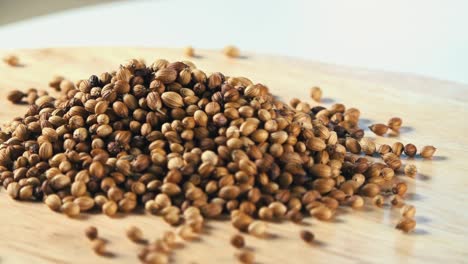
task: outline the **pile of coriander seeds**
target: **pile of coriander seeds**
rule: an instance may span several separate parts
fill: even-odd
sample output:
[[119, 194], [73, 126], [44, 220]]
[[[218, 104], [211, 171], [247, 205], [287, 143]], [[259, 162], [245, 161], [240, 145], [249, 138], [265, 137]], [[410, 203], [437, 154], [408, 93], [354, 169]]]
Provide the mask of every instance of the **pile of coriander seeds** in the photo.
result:
[[[171, 225], [184, 227], [184, 232], [201, 233], [206, 218], [213, 218], [229, 213], [233, 227], [261, 238], [266, 232], [265, 222], [287, 218], [295, 222], [301, 222], [303, 217], [308, 215], [321, 220], [328, 220], [334, 217], [339, 206], [362, 207], [368, 200], [380, 207], [387, 199], [393, 206], [403, 207], [407, 186], [393, 177], [402, 170], [402, 154], [407, 150], [414, 157], [416, 150], [402, 144], [377, 146], [372, 139], [364, 136], [364, 130], [358, 127], [360, 111], [337, 103], [328, 108], [293, 99], [288, 105], [276, 99], [264, 85], [255, 83], [244, 77], [230, 77], [218, 72], [207, 74], [190, 62], [169, 62], [160, 58], [149, 66], [135, 58], [112, 72], [106, 72], [75, 83], [62, 78], [55, 78], [50, 84], [61, 93], [55, 97], [46, 92], [32, 89], [25, 92], [12, 91], [7, 98], [15, 103], [29, 103], [28, 109], [23, 117], [14, 119], [0, 131], [0, 181], [13, 199], [43, 201], [52, 209], [73, 217], [90, 210], [100, 210], [108, 216], [131, 212], [141, 205], [148, 213], [162, 216]], [[397, 228], [407, 232], [414, 229], [415, 223], [406, 207]], [[425, 146], [423, 158], [431, 158], [435, 148]], [[416, 175], [416, 168], [411, 164], [405, 171], [410, 176]], [[320, 100], [321, 93], [315, 88], [314, 99]]]

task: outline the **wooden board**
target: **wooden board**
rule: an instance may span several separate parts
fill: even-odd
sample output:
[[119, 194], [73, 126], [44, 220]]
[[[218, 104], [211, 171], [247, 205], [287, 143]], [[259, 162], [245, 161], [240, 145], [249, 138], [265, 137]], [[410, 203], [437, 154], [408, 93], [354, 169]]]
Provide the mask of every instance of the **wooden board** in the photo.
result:
[[[378, 72], [286, 58], [248, 54], [242, 59], [227, 59], [218, 51], [197, 51], [200, 56], [192, 60], [205, 72], [220, 71], [232, 76], [245, 76], [269, 86], [273, 92], [285, 100], [295, 97], [307, 99], [310, 86], [319, 85], [324, 89], [325, 106], [337, 101], [361, 109], [364, 127], [373, 122], [386, 122], [390, 117], [399, 116], [405, 121], [399, 138], [378, 137], [377, 142], [391, 143], [397, 140], [418, 145], [433, 144], [438, 148], [436, 157], [430, 161], [414, 160], [408, 161], [417, 165], [420, 173], [415, 180], [402, 178], [409, 183], [408, 201], [417, 207], [417, 227], [414, 233], [406, 235], [393, 229], [400, 212], [387, 206], [383, 209], [372, 208], [341, 214], [332, 223], [309, 219], [302, 225], [287, 223], [269, 224], [269, 230], [274, 238], [264, 240], [246, 236], [247, 244], [254, 250], [258, 263], [461, 263], [468, 261], [467, 163], [468, 153], [468, 123], [465, 119], [468, 114], [468, 86], [459, 84], [402, 74]], [[141, 214], [134, 214], [111, 219], [102, 215], [85, 214], [77, 220], [52, 212], [41, 203], [13, 202], [2, 189], [0, 193], [0, 263], [135, 263], [138, 246], [125, 238], [124, 229], [133, 224], [143, 229], [149, 239], [158, 237], [170, 227], [157, 217]], [[52, 75], [59, 74], [73, 80], [86, 78], [93, 74], [114, 69], [125, 60], [131, 58], [143, 58], [150, 62], [157, 58], [173, 60], [185, 60], [182, 51], [176, 49], [124, 48], [63, 48], [59, 49], [25, 50], [15, 52], [25, 67], [13, 68], [0, 63], [0, 119], [2, 123], [23, 114], [26, 106], [14, 106], [4, 98], [8, 90], [34, 87], [47, 89], [47, 84]], [[171, 256], [173, 263], [237, 263], [233, 255], [236, 251], [229, 245], [229, 238], [235, 231], [228, 222], [210, 221], [206, 233], [199, 242], [186, 243]], [[82, 231], [89, 225], [95, 225], [106, 240], [113, 257], [99, 257], [93, 254]], [[305, 245], [299, 238], [298, 234], [301, 229], [313, 230], [319, 243], [313, 246]], [[8, 52], [0, 52], [1, 58]]]

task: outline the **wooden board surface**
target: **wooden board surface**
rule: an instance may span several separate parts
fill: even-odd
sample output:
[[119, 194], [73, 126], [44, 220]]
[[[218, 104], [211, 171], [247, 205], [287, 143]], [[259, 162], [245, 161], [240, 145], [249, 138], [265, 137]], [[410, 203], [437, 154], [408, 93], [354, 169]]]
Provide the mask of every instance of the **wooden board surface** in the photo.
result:
[[[360, 109], [363, 117], [362, 128], [373, 122], [386, 122], [390, 117], [399, 116], [405, 121], [399, 138], [379, 137], [377, 143], [391, 143], [397, 140], [419, 146], [431, 144], [438, 148], [435, 159], [429, 161], [411, 160], [418, 168], [420, 173], [415, 179], [401, 178], [409, 183], [408, 201], [417, 207], [417, 229], [408, 236], [394, 229], [399, 212], [386, 206], [382, 209], [372, 208], [351, 212], [347, 209], [332, 222], [322, 222], [308, 218], [302, 226], [289, 223], [269, 224], [269, 232], [275, 236], [270, 239], [258, 239], [246, 235], [247, 244], [255, 251], [257, 263], [468, 263], [468, 181], [467, 170], [468, 138], [465, 134], [468, 129], [468, 86], [464, 85], [403, 74], [386, 73], [337, 66], [286, 58], [248, 54], [242, 59], [227, 59], [218, 51], [197, 51], [200, 56], [192, 60], [205, 72], [220, 71], [231, 76], [245, 76], [270, 87], [273, 93], [286, 101], [294, 97], [307, 99], [310, 86], [319, 85], [324, 90], [325, 105], [340, 102]], [[51, 211], [42, 204], [12, 201], [2, 189], [0, 193], [0, 263], [135, 263], [139, 246], [125, 238], [124, 229], [133, 224], [143, 229], [149, 239], [157, 237], [171, 228], [158, 217], [141, 214], [127, 215], [112, 219], [96, 214], [85, 214], [78, 219], [71, 219]], [[4, 98], [9, 89], [46, 88], [52, 75], [59, 74], [73, 80], [86, 78], [93, 74], [114, 69], [125, 60], [131, 58], [144, 58], [148, 63], [159, 57], [174, 60], [187, 60], [179, 49], [124, 48], [69, 48], [61, 49], [25, 50], [15, 52], [25, 67], [13, 68], [0, 63], [0, 118], [1, 124], [23, 114], [27, 107], [13, 105]], [[229, 245], [229, 238], [235, 231], [228, 222], [210, 221], [205, 235], [198, 242], [186, 243], [171, 256], [172, 263], [237, 263], [233, 255], [236, 251]], [[82, 232], [89, 225], [96, 225], [104, 238], [109, 241], [108, 248], [115, 256], [103, 258], [93, 254]], [[313, 230], [319, 243], [313, 246], [305, 245], [299, 238], [298, 234], [301, 229]], [[0, 52], [1, 58], [8, 52]]]

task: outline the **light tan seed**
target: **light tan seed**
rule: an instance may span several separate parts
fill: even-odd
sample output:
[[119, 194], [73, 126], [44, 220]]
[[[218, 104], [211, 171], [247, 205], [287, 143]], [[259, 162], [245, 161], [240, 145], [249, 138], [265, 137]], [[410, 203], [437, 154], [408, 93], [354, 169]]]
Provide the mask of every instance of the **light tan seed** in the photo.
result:
[[85, 195], [87, 191], [86, 185], [84, 182], [80, 181], [75, 181], [71, 186], [71, 194], [76, 197], [79, 197]]
[[93, 240], [92, 239], [91, 246], [92, 250], [98, 255], [104, 255], [106, 252], [106, 244], [105, 240], [98, 238]]
[[310, 210], [310, 214], [320, 220], [325, 221], [330, 220], [333, 216], [333, 211], [329, 208], [325, 206], [319, 206]]
[[140, 242], [144, 240], [144, 238], [142, 230], [135, 226], [131, 226], [126, 229], [126, 235], [131, 241], [139, 243]]
[[402, 230], [403, 232], [408, 233], [414, 230], [416, 226], [416, 221], [413, 219], [407, 217], [403, 217], [397, 224], [395, 227], [398, 229]]
[[102, 212], [108, 216], [111, 217], [115, 215], [117, 213], [118, 207], [117, 203], [114, 201], [110, 200], [106, 202], [105, 202], [102, 207]]
[[259, 237], [265, 237], [267, 228], [267, 226], [264, 222], [256, 220], [249, 224], [248, 229], [248, 233], [254, 236]]
[[320, 87], [315, 87], [311, 88], [310, 92], [310, 96], [314, 101], [319, 102], [321, 101], [322, 95], [322, 91]]
[[420, 154], [424, 159], [428, 159], [432, 158], [434, 154], [437, 149], [435, 147], [431, 146], [424, 146], [421, 150]]
[[414, 217], [416, 213], [416, 208], [414, 206], [410, 205], [404, 205], [400, 210], [401, 213], [403, 217], [411, 218], [415, 218]]
[[7, 187], [7, 192], [10, 197], [14, 199], [17, 199], [19, 195], [20, 189], [21, 188], [19, 184], [16, 182], [11, 182]]
[[254, 253], [250, 251], [245, 250], [237, 254], [237, 257], [240, 262], [244, 264], [253, 264], [255, 261], [255, 257]]
[[239, 49], [237, 47], [230, 45], [228, 46], [226, 46], [223, 50], [224, 55], [231, 58], [235, 58], [239, 57], [240, 53]]
[[82, 196], [77, 198], [73, 201], [73, 202], [79, 206], [79, 207], [82, 212], [90, 210], [94, 207], [95, 203], [94, 199], [88, 196]]
[[178, 108], [184, 106], [184, 103], [182, 98], [181, 95], [175, 92], [173, 92], [169, 91], [162, 94], [161, 97], [162, 100], [165, 105], [170, 108]]
[[153, 264], [165, 264], [169, 263], [169, 259], [168, 255], [165, 254], [160, 252], [149, 252], [146, 256], [144, 260], [144, 263]]
[[193, 240], [195, 237], [196, 239], [196, 234], [193, 229], [190, 225], [183, 225], [179, 227], [176, 232], [183, 240]]
[[61, 211], [69, 217], [75, 217], [79, 215], [80, 213], [80, 208], [77, 204], [70, 201], [66, 202], [61, 206]]
[[59, 196], [55, 194], [51, 194], [46, 196], [44, 203], [52, 210], [55, 211], [59, 211], [62, 205], [62, 202]]

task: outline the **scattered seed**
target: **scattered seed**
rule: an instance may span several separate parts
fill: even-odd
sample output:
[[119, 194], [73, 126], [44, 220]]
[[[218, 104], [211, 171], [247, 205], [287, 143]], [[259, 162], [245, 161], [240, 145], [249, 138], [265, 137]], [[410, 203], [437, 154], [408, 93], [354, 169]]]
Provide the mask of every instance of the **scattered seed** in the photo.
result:
[[319, 102], [321, 101], [322, 95], [322, 91], [320, 87], [315, 87], [311, 88], [310, 92], [310, 96], [314, 101]]
[[235, 247], [236, 248], [243, 248], [245, 245], [245, 241], [243, 237], [244, 236], [238, 235], [240, 234], [236, 234], [232, 236], [230, 240], [231, 245]]
[[414, 230], [416, 225], [416, 221], [414, 219], [406, 217], [403, 217], [398, 223], [396, 226], [396, 228], [401, 230], [406, 233], [408, 233]]
[[410, 205], [404, 205], [400, 210], [401, 213], [403, 217], [414, 218], [416, 212], [416, 208], [414, 206]]
[[416, 155], [417, 151], [417, 149], [415, 145], [410, 143], [406, 145], [405, 144], [404, 153], [409, 157], [414, 157]]
[[424, 146], [421, 151], [420, 154], [424, 159], [431, 159], [437, 149], [435, 147], [431, 146]]
[[135, 226], [131, 226], [126, 229], [126, 235], [131, 241], [139, 243], [143, 241], [144, 239], [143, 233], [142, 230]]
[[188, 57], [193, 57], [195, 55], [194, 48], [191, 46], [186, 46], [184, 49], [184, 55]]
[[240, 262], [244, 264], [253, 264], [255, 261], [255, 257], [254, 253], [250, 251], [245, 250], [237, 254], [237, 257]]
[[382, 136], [387, 133], [389, 127], [383, 124], [374, 124], [370, 126], [369, 125], [369, 129], [377, 135], [380, 136]]
[[157, 252], [149, 252], [144, 259], [145, 261], [143, 262], [150, 264], [167, 264], [169, 261], [169, 257], [165, 254]]
[[226, 56], [231, 58], [235, 58], [239, 57], [240, 53], [239, 49], [237, 47], [233, 46], [226, 46], [223, 50], [223, 52]]
[[264, 237], [266, 234], [267, 226], [264, 222], [256, 220], [249, 224], [248, 229], [249, 234], [250, 234], [257, 237]]
[[307, 230], [303, 230], [300, 232], [300, 236], [303, 241], [310, 244], [311, 243], [314, 241], [315, 237], [315, 235], [311, 232]]
[[394, 131], [395, 132], [399, 133], [400, 129], [402, 125], [402, 119], [398, 117], [392, 117], [388, 122], [388, 127]]
[[106, 251], [106, 244], [105, 240], [98, 238], [91, 241], [91, 247], [94, 252], [98, 255], [105, 255]]
[[98, 232], [97, 228], [93, 226], [90, 226], [85, 229], [85, 233], [86, 237], [90, 240], [93, 240], [97, 238], [98, 236]]
[[19, 66], [20, 65], [19, 60], [19, 58], [17, 56], [13, 55], [9, 55], [5, 57], [4, 56], [3, 61], [10, 66], [15, 67]]
[[26, 94], [18, 90], [14, 90], [7, 93], [7, 99], [14, 104], [18, 104], [21, 103], [22, 99], [27, 96]]
[[196, 236], [193, 229], [190, 225], [181, 225], [177, 230], [177, 234], [184, 240], [193, 240]]
[[417, 175], [417, 167], [415, 165], [411, 164], [407, 164], [404, 169], [404, 172], [406, 176], [413, 178]]
[[174, 232], [170, 231], [165, 231], [162, 237], [162, 241], [164, 241], [168, 246], [173, 247], [176, 242], [176, 236]]

